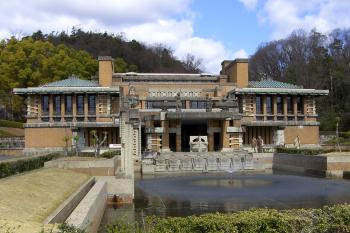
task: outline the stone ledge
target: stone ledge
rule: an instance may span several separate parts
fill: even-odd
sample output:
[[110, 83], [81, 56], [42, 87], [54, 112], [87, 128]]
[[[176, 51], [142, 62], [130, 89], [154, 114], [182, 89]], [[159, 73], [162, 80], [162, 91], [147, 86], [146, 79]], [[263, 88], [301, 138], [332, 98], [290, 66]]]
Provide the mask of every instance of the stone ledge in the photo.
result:
[[98, 229], [103, 216], [103, 215], [107, 201], [107, 185], [105, 181], [98, 180], [95, 184], [71, 214], [66, 221], [70, 225], [72, 225], [87, 232], [91, 233], [95, 233]]
[[43, 223], [46, 224], [59, 223], [63, 223], [68, 217], [76, 207], [93, 186], [95, 183], [95, 178], [91, 178], [86, 182], [75, 192], [67, 199], [53, 212], [45, 219]]

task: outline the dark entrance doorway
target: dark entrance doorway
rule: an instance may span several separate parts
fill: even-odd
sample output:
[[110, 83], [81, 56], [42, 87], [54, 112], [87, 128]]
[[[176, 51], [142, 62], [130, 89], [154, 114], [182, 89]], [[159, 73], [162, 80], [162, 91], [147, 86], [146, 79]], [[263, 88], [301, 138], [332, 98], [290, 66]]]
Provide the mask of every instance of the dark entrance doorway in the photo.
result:
[[183, 122], [181, 126], [181, 151], [185, 152], [189, 152], [190, 150], [189, 139], [190, 141], [190, 136], [206, 136], [207, 134], [207, 123], [205, 122], [200, 122], [196, 121], [198, 122]]
[[221, 149], [220, 135], [222, 135], [218, 132], [214, 133], [214, 151], [220, 151]]
[[169, 149], [174, 152], [176, 151], [176, 133], [169, 133]]

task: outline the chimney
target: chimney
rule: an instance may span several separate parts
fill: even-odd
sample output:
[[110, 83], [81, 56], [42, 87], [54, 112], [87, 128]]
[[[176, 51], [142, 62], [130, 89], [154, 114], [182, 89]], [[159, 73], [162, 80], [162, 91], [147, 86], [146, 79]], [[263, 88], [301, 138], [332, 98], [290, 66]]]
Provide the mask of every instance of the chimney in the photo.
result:
[[112, 85], [113, 67], [113, 61], [112, 57], [108, 56], [99, 56], [98, 59], [99, 66], [99, 70], [98, 77], [100, 86], [107, 87], [113, 86]]
[[237, 87], [241, 88], [248, 87], [248, 59], [236, 59], [232, 61], [230, 61], [226, 60], [221, 63], [222, 67], [222, 69], [220, 73], [228, 76], [228, 82], [232, 82], [236, 84]]

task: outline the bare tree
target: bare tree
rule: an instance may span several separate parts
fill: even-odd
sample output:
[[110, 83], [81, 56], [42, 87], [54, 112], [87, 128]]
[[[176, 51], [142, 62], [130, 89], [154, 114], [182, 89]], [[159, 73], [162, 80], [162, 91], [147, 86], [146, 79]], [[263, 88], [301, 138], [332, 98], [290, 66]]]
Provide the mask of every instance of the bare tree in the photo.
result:
[[104, 135], [103, 139], [100, 139], [97, 134], [97, 132], [98, 131], [95, 130], [91, 131], [91, 135], [94, 137], [95, 145], [95, 157], [99, 157], [100, 153], [101, 146], [102, 146], [107, 139], [107, 133], [108, 132], [104, 131]]
[[191, 54], [187, 54], [183, 59], [182, 64], [183, 62], [183, 65], [189, 73], [190, 72], [195, 73], [199, 73], [203, 71], [202, 64], [202, 59], [198, 58]]

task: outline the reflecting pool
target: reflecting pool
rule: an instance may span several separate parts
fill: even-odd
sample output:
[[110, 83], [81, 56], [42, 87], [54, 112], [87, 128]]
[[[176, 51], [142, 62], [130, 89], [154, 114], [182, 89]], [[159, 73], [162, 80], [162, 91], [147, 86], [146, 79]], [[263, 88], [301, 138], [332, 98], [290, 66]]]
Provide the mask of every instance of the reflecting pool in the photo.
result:
[[135, 199], [134, 204], [118, 206], [109, 206], [106, 210], [102, 225], [121, 217], [127, 220], [134, 220], [141, 221], [143, 217], [148, 215], [167, 216], [184, 216], [214, 212], [233, 212], [246, 209], [263, 207], [280, 209], [299, 208], [315, 208], [332, 204], [350, 202], [350, 181], [291, 175], [279, 174], [250, 174], [244, 173], [224, 174], [204, 173], [198, 174], [177, 175], [173, 174], [141, 177], [135, 181]]

